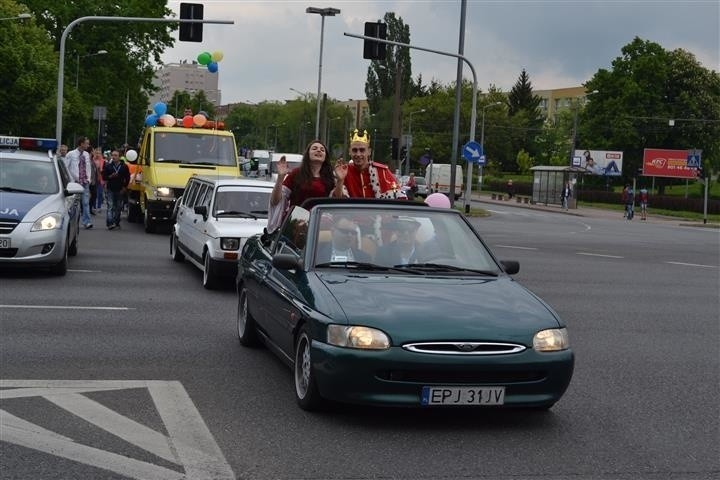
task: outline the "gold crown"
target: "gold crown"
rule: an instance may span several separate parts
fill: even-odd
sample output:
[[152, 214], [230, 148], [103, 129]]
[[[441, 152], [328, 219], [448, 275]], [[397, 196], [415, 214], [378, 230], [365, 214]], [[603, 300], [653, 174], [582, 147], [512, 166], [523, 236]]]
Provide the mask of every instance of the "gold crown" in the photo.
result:
[[351, 142], [361, 142], [366, 144], [370, 144], [370, 139], [367, 130], [363, 130], [363, 136], [358, 135], [359, 131], [358, 129], [354, 129], [353, 133], [350, 139]]

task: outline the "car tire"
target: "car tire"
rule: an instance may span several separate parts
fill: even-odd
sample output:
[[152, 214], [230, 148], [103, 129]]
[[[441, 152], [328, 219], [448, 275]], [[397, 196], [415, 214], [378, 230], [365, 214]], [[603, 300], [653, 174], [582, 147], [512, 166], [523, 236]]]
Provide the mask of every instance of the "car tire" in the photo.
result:
[[173, 232], [170, 236], [170, 254], [172, 259], [176, 262], [183, 262], [185, 257], [183, 253], [179, 250], [177, 242], [177, 235]]
[[238, 340], [243, 346], [252, 347], [259, 345], [259, 341], [257, 333], [255, 321], [249, 311], [248, 300], [248, 293], [246, 288], [242, 286], [238, 295], [237, 326]]
[[322, 409], [324, 403], [316, 383], [314, 371], [312, 367], [311, 346], [311, 340], [307, 323], [300, 328], [295, 345], [294, 363], [293, 372], [296, 401], [302, 409], [309, 411], [316, 411]]
[[154, 233], [156, 229], [156, 227], [155, 223], [150, 216], [149, 211], [146, 209], [144, 213], [143, 221], [144, 223], [144, 228], [146, 233]]
[[218, 287], [218, 281], [217, 276], [214, 271], [212, 267], [211, 257], [209, 252], [205, 252], [204, 258], [203, 279], [202, 278], [203, 287], [210, 290], [214, 289]]
[[65, 248], [63, 257], [61, 261], [51, 267], [50, 270], [51, 274], [58, 276], [62, 276], [66, 275], [68, 267], [68, 249], [67, 242]]

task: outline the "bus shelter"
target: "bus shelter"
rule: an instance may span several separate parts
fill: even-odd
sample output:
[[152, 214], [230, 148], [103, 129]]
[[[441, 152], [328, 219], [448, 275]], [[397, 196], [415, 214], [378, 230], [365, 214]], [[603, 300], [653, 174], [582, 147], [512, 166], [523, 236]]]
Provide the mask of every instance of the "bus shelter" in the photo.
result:
[[555, 205], [562, 206], [561, 192], [566, 181], [570, 181], [573, 193], [568, 202], [568, 209], [577, 209], [577, 197], [576, 193], [578, 180], [585, 171], [583, 168], [568, 166], [536, 166], [531, 168], [533, 175], [533, 186], [532, 201], [534, 204]]

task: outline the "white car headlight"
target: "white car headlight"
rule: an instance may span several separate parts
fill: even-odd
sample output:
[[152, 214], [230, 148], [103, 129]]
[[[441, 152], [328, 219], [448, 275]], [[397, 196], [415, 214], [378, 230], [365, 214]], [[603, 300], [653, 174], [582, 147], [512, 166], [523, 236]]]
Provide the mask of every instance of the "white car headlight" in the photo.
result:
[[157, 187], [155, 190], [154, 188], [156, 196], [160, 196], [167, 197], [173, 196], [172, 194], [172, 190], [168, 187]]
[[533, 339], [533, 349], [539, 352], [549, 352], [565, 350], [569, 348], [569, 340], [566, 328], [561, 328], [559, 329], [553, 329], [543, 330], [536, 333]]
[[221, 238], [220, 243], [222, 251], [223, 250], [238, 250], [240, 247], [240, 239], [238, 238]]
[[362, 326], [351, 326], [335, 325], [333, 324], [328, 326], [327, 333], [327, 343], [341, 347], [376, 350], [384, 350], [390, 348], [390, 341], [387, 335], [383, 332], [373, 328]]
[[62, 228], [62, 214], [55, 212], [46, 215], [35, 221], [32, 227], [31, 226], [31, 231], [42, 231]]

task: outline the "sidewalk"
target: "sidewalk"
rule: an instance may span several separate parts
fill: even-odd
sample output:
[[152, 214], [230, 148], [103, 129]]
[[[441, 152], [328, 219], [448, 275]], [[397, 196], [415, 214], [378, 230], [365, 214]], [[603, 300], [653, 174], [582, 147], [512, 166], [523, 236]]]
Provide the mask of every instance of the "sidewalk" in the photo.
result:
[[[481, 208], [486, 206], [499, 205], [511, 207], [528, 209], [589, 218], [595, 218], [616, 219], [621, 221], [625, 221], [622, 210], [612, 210], [594, 207], [582, 206], [565, 211], [558, 205], [552, 205], [525, 203], [518, 203], [516, 197], [510, 200], [499, 200], [491, 198], [490, 193], [486, 194], [472, 193], [472, 201], [484, 204]], [[675, 224], [681, 226], [688, 226], [720, 229], [720, 224], [708, 222], [707, 224], [703, 224], [702, 220], [697, 221], [676, 217], [657, 215], [653, 215], [651, 209], [648, 210], [648, 219], [644, 221], [640, 220], [639, 210], [636, 208], [634, 221], [646, 223], [654, 223]], [[464, 199], [462, 197], [455, 203], [461, 207], [464, 205]]]

